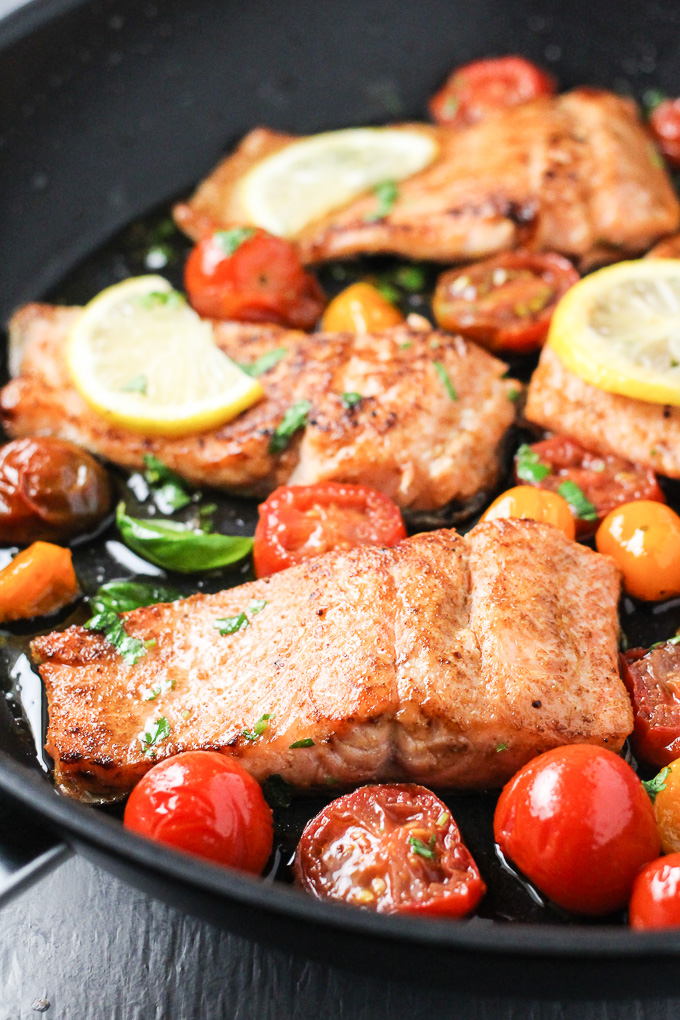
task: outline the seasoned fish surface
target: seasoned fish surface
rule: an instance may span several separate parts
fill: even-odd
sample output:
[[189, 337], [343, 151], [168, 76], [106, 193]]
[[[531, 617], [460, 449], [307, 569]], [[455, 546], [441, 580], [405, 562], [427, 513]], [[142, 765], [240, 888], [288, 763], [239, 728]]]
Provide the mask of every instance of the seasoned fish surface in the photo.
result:
[[[276, 772], [300, 789], [401, 779], [443, 787], [475, 789], [502, 784], [530, 757], [557, 745], [581, 740], [618, 750], [632, 727], [631, 705], [617, 670], [617, 605], [620, 575], [611, 560], [566, 539], [558, 529], [531, 521], [499, 520], [481, 524], [466, 536], [444, 530], [416, 536], [391, 549], [369, 548], [330, 553], [267, 578], [213, 595], [203, 595], [137, 610], [124, 616], [127, 632], [155, 643], [135, 666], [127, 666], [102, 636], [77, 626], [35, 639], [32, 648], [48, 692], [50, 722], [46, 746], [55, 760], [58, 783], [74, 796], [102, 798], [126, 794], [155, 761], [186, 749], [212, 749], [235, 755], [259, 781]], [[219, 636], [215, 620], [247, 613], [250, 623], [232, 635]], [[144, 751], [144, 734], [155, 732], [160, 720], [167, 720], [167, 735]], [[264, 733], [252, 740], [253, 725], [266, 714], [271, 717]]]
[[[643, 252], [656, 240], [678, 228], [680, 208], [666, 172], [631, 101], [601, 90], [581, 89], [556, 97], [542, 97], [505, 111], [484, 122], [460, 131], [438, 126], [410, 125], [433, 135], [440, 145], [439, 155], [427, 169], [400, 183], [397, 200], [389, 213], [377, 222], [371, 219], [376, 196], [367, 194], [303, 229], [295, 238], [307, 263], [377, 252], [450, 262], [470, 260], [516, 247], [560, 252], [587, 266]], [[190, 201], [175, 207], [177, 224], [196, 240], [217, 228], [251, 222], [240, 198], [239, 180], [256, 162], [294, 141], [294, 137], [258, 128], [202, 183]]]
[[[454, 501], [463, 503], [497, 481], [502, 440], [516, 414], [513, 401], [520, 384], [503, 376], [508, 366], [470, 342], [446, 333], [397, 328], [381, 335], [313, 334], [239, 323], [215, 323], [215, 341], [233, 360], [250, 364], [267, 351], [285, 347], [285, 358], [260, 378], [266, 397], [223, 427], [183, 438], [145, 437], [107, 421], [89, 407], [70, 381], [64, 355], [66, 337], [79, 309], [28, 304], [15, 315], [10, 328], [14, 365], [19, 374], [0, 393], [0, 418], [11, 437], [41, 434], [69, 439], [127, 469], [142, 469], [144, 454], [152, 453], [189, 482], [262, 497], [279, 484], [328, 480], [369, 484], [384, 491], [402, 507], [419, 512], [438, 509]], [[306, 430], [297, 433], [284, 453], [270, 454], [270, 440], [289, 406], [303, 399], [311, 402]], [[363, 399], [353, 408], [344, 407], [342, 394], [359, 393]], [[437, 362], [446, 373], [456, 393], [453, 400], [437, 370]]]

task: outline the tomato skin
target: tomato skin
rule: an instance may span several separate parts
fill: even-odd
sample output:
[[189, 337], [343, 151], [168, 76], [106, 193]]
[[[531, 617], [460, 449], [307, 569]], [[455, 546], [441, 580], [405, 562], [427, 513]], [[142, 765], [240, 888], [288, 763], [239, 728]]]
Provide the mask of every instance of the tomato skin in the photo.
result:
[[393, 546], [406, 537], [406, 531], [398, 506], [384, 494], [367, 486], [330, 482], [322, 482], [307, 486], [280, 486], [258, 508], [259, 515], [253, 552], [256, 577], [263, 577], [335, 548], [349, 548], [359, 545]]
[[461, 917], [473, 910], [486, 890], [474, 860], [462, 841], [458, 828], [445, 804], [428, 789], [414, 784], [387, 784], [362, 787], [330, 803], [308, 823], [298, 845], [295, 861], [295, 883], [317, 898], [343, 902], [380, 912]]
[[429, 110], [434, 122], [448, 126], [459, 128], [482, 121], [497, 111], [517, 105], [542, 95], [553, 95], [556, 91], [556, 83], [552, 77], [529, 61], [519, 56], [510, 56], [475, 61], [456, 69], [448, 78], [442, 87], [429, 101]]
[[272, 813], [258, 784], [237, 761], [224, 754], [208, 751], [189, 751], [168, 758], [153, 766], [132, 791], [125, 809], [124, 824], [137, 833], [214, 862], [256, 874], [261, 873], [271, 853], [273, 841]]
[[449, 331], [463, 334], [493, 351], [506, 351], [521, 354], [536, 350], [543, 345], [557, 301], [580, 277], [568, 259], [553, 253], [507, 252], [482, 260], [468, 267], [449, 270], [439, 277], [433, 299], [433, 311], [438, 324]]
[[668, 642], [660, 647], [651, 649], [646, 653], [641, 649], [633, 649], [620, 656], [620, 672], [631, 699], [634, 713], [634, 729], [631, 740], [636, 757], [645, 763], [659, 767], [667, 765], [680, 755], [680, 668], [680, 649]]
[[672, 168], [676, 169], [680, 168], [680, 98], [663, 100], [654, 110], [649, 119], [649, 128], [658, 147]]
[[569, 505], [561, 495], [527, 485], [521, 485], [512, 488], [501, 494], [489, 507], [481, 517], [481, 521], [488, 521], [501, 518], [531, 519], [556, 526], [570, 539], [575, 539], [575, 524]]
[[599, 527], [595, 537], [598, 552], [610, 555], [622, 571], [626, 592], [642, 600], [654, 601], [680, 594], [680, 517], [665, 504], [648, 500], [639, 500], [624, 504], [610, 512]]
[[629, 923], [634, 930], [654, 930], [680, 926], [680, 853], [675, 853], [651, 862], [641, 870], [635, 880], [629, 905]]
[[603, 915], [623, 907], [628, 900], [635, 875], [641, 867], [659, 855], [659, 840], [651, 802], [642, 784], [631, 767], [613, 752], [589, 744], [572, 744], [545, 752], [524, 766], [503, 789], [495, 810], [494, 829], [496, 841], [503, 853], [552, 901], [567, 910], [588, 915]]
[[405, 318], [398, 309], [380, 293], [377, 288], [367, 282], [357, 282], [346, 288], [329, 303], [322, 320], [322, 329], [326, 332], [344, 332], [365, 333], [378, 332], [403, 323]]
[[294, 244], [258, 229], [254, 231], [229, 255], [219, 241], [222, 232], [217, 232], [202, 239], [191, 252], [185, 267], [185, 284], [190, 303], [199, 314], [206, 317], [254, 322], [269, 322], [300, 329], [312, 329], [325, 306], [325, 298], [315, 277], [305, 272]]
[[654, 799], [654, 811], [661, 842], [661, 849], [664, 854], [680, 853], [680, 759], [676, 759], [668, 764], [661, 786]]

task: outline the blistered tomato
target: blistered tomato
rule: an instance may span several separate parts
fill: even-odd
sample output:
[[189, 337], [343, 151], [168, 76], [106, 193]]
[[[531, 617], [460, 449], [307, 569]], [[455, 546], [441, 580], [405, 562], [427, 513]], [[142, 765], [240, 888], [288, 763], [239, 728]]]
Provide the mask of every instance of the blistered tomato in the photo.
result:
[[649, 930], [680, 926], [680, 853], [675, 853], [654, 861], [644, 867], [635, 880], [629, 906], [629, 921], [632, 928], [639, 930]]
[[654, 601], [680, 594], [680, 517], [666, 505], [655, 501], [639, 500], [622, 505], [608, 514], [596, 532], [597, 551], [612, 556], [622, 572], [627, 593], [643, 600]]
[[327, 332], [345, 332], [362, 333], [379, 332], [405, 322], [402, 313], [372, 285], [364, 282], [359, 282], [349, 286], [330, 302], [323, 316], [322, 329]]
[[478, 122], [499, 111], [522, 103], [542, 95], [552, 95], [556, 90], [556, 84], [552, 77], [525, 58], [513, 55], [476, 61], [456, 69], [429, 102], [430, 113], [436, 122], [454, 127], [462, 127]]
[[559, 494], [524, 485], [509, 489], [495, 500], [482, 516], [481, 521], [488, 521], [500, 518], [509, 518], [530, 519], [554, 525], [564, 532], [566, 537], [573, 540], [575, 536], [575, 527], [574, 520], [567, 501]]

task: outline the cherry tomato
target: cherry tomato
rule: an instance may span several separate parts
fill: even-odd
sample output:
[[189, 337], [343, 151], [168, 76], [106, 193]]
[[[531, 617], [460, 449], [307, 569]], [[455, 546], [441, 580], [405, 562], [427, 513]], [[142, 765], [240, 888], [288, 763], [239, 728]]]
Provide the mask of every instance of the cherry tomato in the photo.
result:
[[556, 493], [546, 491], [525, 485], [521, 485], [510, 489], [502, 494], [493, 502], [482, 516], [481, 521], [488, 521], [500, 518], [508, 518], [531, 519], [554, 525], [564, 532], [566, 537], [573, 540], [575, 536], [575, 523], [568, 504], [564, 498]]
[[642, 465], [634, 464], [614, 455], [599, 455], [589, 451], [571, 438], [557, 436], [534, 444], [529, 447], [532, 459], [538, 457], [538, 468], [548, 467], [551, 473], [538, 477], [543, 473], [524, 469], [522, 452], [515, 460], [515, 472], [518, 480], [555, 493], [566, 480], [575, 484], [594, 509], [598, 519], [590, 521], [577, 516], [573, 508], [577, 535], [581, 536], [593, 533], [599, 522], [614, 508], [629, 501], [642, 499], [666, 502], [653, 470]]
[[654, 801], [654, 810], [661, 843], [661, 851], [667, 854], [680, 852], [680, 759], [675, 759], [662, 769], [654, 781], [656, 787]]
[[629, 923], [635, 930], [652, 930], [680, 926], [680, 853], [675, 853], [651, 862], [636, 876], [629, 905]]
[[255, 533], [254, 560], [256, 576], [263, 577], [332, 549], [346, 549], [360, 545], [393, 546], [407, 536], [399, 508], [384, 494], [367, 486], [328, 482], [306, 486], [284, 486], [277, 488], [259, 508], [259, 518]]
[[359, 282], [349, 286], [330, 302], [323, 316], [322, 329], [326, 332], [342, 332], [365, 333], [378, 332], [403, 323], [405, 318], [398, 309], [380, 293], [378, 289], [369, 283]]
[[132, 791], [125, 809], [124, 824], [137, 833], [218, 863], [256, 874], [261, 873], [271, 853], [273, 842], [272, 813], [258, 784], [238, 762], [226, 755], [210, 751], [189, 751], [167, 758], [151, 768]]
[[675, 169], [680, 168], [680, 98], [664, 100], [654, 109], [649, 119], [649, 126], [653, 137], [658, 147], [670, 165]]
[[625, 586], [628, 593], [642, 600], [654, 601], [680, 594], [680, 517], [666, 505], [654, 501], [640, 500], [625, 504], [610, 512], [599, 527], [596, 536], [597, 551], [612, 556], [622, 572]]
[[659, 647], [650, 649], [646, 654], [641, 650], [635, 649], [620, 657], [621, 674], [632, 701], [634, 714], [634, 731], [631, 738], [632, 745], [637, 758], [649, 764], [659, 766], [667, 765], [680, 755], [680, 649], [675, 645], [667, 642]]
[[37, 437], [13, 440], [0, 448], [0, 544], [25, 544], [38, 539], [66, 539], [92, 529], [106, 514], [111, 504], [111, 488], [106, 471], [91, 455], [73, 443], [50, 437]]
[[534, 254], [520, 251], [502, 253], [464, 268], [451, 269], [439, 277], [433, 299], [433, 311], [438, 324], [449, 331], [463, 334], [491, 350], [528, 353], [541, 346], [546, 336], [555, 306], [560, 298], [580, 277], [569, 261], [557, 254]]
[[450, 75], [443, 86], [429, 101], [429, 111], [435, 122], [457, 128], [473, 124], [485, 119], [495, 112], [517, 105], [542, 95], [553, 95], [556, 91], [556, 83], [552, 77], [532, 63], [518, 55], [474, 61], [457, 69]]
[[445, 804], [429, 790], [413, 784], [392, 784], [362, 787], [332, 802], [308, 823], [298, 845], [295, 861], [296, 883], [317, 898], [339, 901], [382, 912], [416, 913], [460, 917], [474, 909], [486, 890], [474, 860], [462, 841], [458, 828]]
[[70, 551], [54, 544], [38, 541], [16, 555], [13, 559], [0, 573], [0, 621], [9, 621], [51, 614], [68, 605], [78, 595], [78, 585], [74, 570]]
[[543, 753], [524, 766], [504, 788], [498, 801], [494, 819], [495, 838], [502, 852], [552, 901], [569, 911], [591, 915], [605, 914], [620, 908], [627, 903], [635, 876], [641, 867], [659, 855], [659, 841], [652, 804], [642, 784], [631, 767], [611, 751], [587, 744], [572, 744]]
[[312, 329], [326, 304], [323, 294], [315, 277], [304, 271], [296, 248], [291, 242], [251, 228], [236, 228], [228, 231], [218, 231], [200, 241], [191, 253], [185, 267], [185, 286], [192, 305], [202, 316], [253, 322], [271, 322], [294, 328]]

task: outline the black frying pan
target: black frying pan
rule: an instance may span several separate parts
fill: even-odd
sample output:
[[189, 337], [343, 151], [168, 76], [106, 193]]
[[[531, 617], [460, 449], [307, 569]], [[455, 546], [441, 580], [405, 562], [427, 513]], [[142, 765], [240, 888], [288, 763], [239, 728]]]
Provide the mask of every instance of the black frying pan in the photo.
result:
[[[596, 0], [547, 3], [470, 0], [363, 0], [288, 0], [278, 3], [235, 0], [37, 0], [0, 23], [0, 311], [3, 321], [17, 304], [44, 295], [125, 224], [191, 188], [231, 143], [257, 123], [299, 132], [422, 115], [424, 100], [453, 65], [484, 55], [518, 52], [554, 69], [564, 88], [586, 82], [640, 95], [649, 87], [680, 94], [680, 8], [676, 3]], [[678, 993], [680, 932], [638, 935], [621, 926], [571, 924], [543, 913], [541, 923], [506, 923], [482, 918], [464, 924], [381, 916], [317, 903], [284, 886], [211, 867], [140, 839], [122, 829], [117, 818], [58, 796], [42, 768], [23, 715], [40, 705], [27, 680], [23, 703], [0, 697], [0, 859], [8, 875], [6, 889], [17, 888], [60, 860], [70, 846], [149, 892], [250, 937], [340, 964], [479, 990], [565, 997]], [[115, 245], [65, 286], [74, 296], [87, 277], [94, 290], [122, 272]], [[461, 824], [473, 835], [488, 824], [488, 815], [460, 799]], [[3, 685], [10, 694], [22, 685], [10, 642], [4, 653]], [[78, 551], [80, 575], [95, 572], [98, 554]], [[251, 529], [253, 508], [230, 508]], [[515, 916], [534, 916], [525, 906]]]

